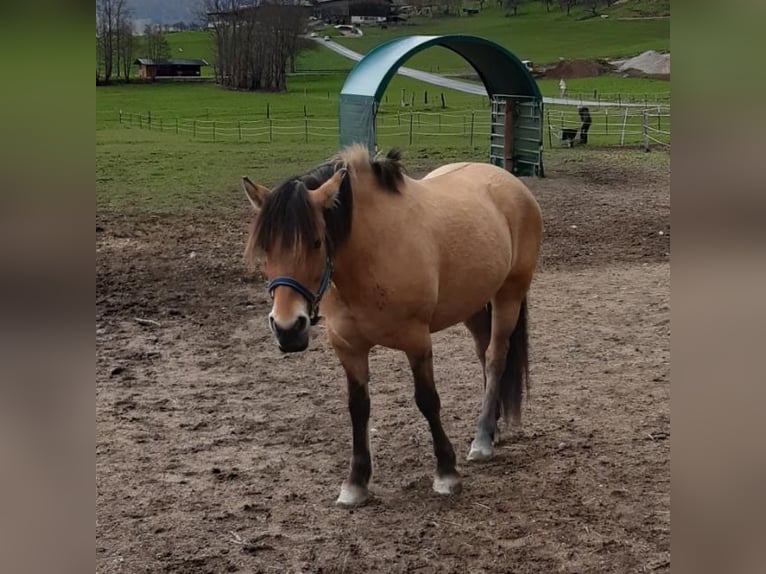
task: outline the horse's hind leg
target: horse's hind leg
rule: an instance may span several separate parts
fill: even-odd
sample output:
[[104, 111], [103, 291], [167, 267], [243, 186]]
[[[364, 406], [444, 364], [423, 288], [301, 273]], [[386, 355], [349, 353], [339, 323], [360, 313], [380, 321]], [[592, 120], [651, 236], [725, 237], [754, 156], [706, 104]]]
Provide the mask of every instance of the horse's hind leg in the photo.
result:
[[[470, 461], [488, 460], [494, 456], [493, 442], [497, 432], [497, 422], [499, 417], [503, 394], [509, 392], [502, 386], [511, 384], [515, 387], [509, 391], [513, 394], [522, 382], [504, 380], [507, 376], [509, 351], [513, 342], [511, 336], [519, 322], [519, 327], [525, 330], [526, 324], [520, 325], [519, 317], [527, 286], [519, 286], [510, 281], [496, 296], [492, 303], [491, 333], [490, 342], [485, 355], [485, 372], [486, 382], [481, 414], [477, 426], [476, 433], [467, 458]], [[511, 402], [512, 416], [518, 417], [516, 409], [520, 403], [520, 397], [513, 396]], [[526, 345], [526, 337], [524, 333], [523, 344]]]
[[[491, 340], [492, 310], [491, 304], [487, 304], [482, 310], [476, 313], [463, 323], [471, 334], [473, 338], [475, 346], [475, 351], [482, 367], [483, 387], [486, 391], [487, 378], [486, 365], [486, 353]], [[499, 418], [501, 410], [499, 404], [496, 410], [496, 418]], [[499, 440], [496, 430], [495, 443]]]
[[456, 459], [454, 449], [442, 426], [440, 418], [440, 400], [434, 384], [433, 367], [433, 356], [429, 335], [427, 348], [406, 352], [414, 375], [416, 404], [427, 420], [432, 434], [433, 446], [437, 464], [436, 472], [432, 488], [439, 494], [454, 494], [461, 491], [461, 479], [455, 467]]
[[491, 306], [487, 305], [464, 322], [464, 324], [471, 334], [474, 340], [475, 350], [482, 367], [484, 382], [484, 388], [486, 388], [486, 352], [491, 339]]

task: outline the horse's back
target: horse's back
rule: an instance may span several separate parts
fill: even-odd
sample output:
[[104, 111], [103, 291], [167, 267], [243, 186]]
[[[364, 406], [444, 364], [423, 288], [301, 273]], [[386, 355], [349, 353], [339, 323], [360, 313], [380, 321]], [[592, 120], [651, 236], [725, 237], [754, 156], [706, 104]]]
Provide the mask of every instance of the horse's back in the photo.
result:
[[542, 233], [542, 217], [539, 205], [535, 197], [522, 180], [504, 169], [487, 163], [468, 163], [444, 172], [444, 182], [450, 181], [455, 182], [460, 181], [469, 187], [465, 191], [474, 192], [478, 198], [484, 194], [489, 197], [493, 205], [504, 217], [511, 235], [512, 257], [512, 274], [531, 277], [537, 265]]

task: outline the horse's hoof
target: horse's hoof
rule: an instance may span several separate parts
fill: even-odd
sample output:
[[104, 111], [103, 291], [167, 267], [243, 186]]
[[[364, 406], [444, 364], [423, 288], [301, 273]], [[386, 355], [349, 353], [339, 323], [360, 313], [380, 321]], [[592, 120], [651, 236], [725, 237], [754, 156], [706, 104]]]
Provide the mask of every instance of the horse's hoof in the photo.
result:
[[368, 488], [358, 485], [343, 483], [339, 496], [336, 501], [336, 504], [340, 506], [351, 507], [358, 506], [365, 503], [369, 497]]
[[451, 495], [460, 493], [462, 489], [462, 483], [461, 478], [457, 473], [443, 476], [435, 476], [433, 484], [433, 490], [440, 495]]
[[491, 442], [483, 443], [485, 442], [478, 442], [474, 440], [471, 445], [470, 450], [467, 456], [467, 461], [486, 461], [492, 459], [494, 455], [494, 451]]

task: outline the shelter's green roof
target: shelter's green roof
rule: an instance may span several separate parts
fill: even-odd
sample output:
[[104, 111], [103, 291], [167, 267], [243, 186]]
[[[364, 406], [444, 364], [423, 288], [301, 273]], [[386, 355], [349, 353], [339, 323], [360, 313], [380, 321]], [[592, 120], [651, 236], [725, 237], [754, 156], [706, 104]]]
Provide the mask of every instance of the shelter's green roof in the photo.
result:
[[479, 75], [489, 94], [529, 96], [538, 99], [542, 97], [535, 81], [528, 70], [516, 56], [502, 46], [483, 38], [467, 35], [455, 35], [435, 36], [417, 35], [397, 38], [376, 47], [357, 63], [348, 76], [341, 91], [341, 95], [355, 95], [373, 97], [379, 101], [391, 79], [401, 65], [414, 54], [432, 46], [441, 46], [454, 51], [470, 63]]

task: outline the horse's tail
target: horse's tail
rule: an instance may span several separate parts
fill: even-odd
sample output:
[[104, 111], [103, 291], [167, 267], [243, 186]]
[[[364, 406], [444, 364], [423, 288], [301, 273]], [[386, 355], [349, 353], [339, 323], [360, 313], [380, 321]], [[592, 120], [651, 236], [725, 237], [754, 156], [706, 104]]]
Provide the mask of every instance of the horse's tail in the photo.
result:
[[499, 397], [504, 418], [508, 422], [520, 423], [521, 419], [521, 409], [524, 390], [529, 390], [528, 334], [527, 313], [527, 302], [526, 297], [522, 300], [516, 327], [510, 336], [505, 369], [501, 378], [499, 388]]

